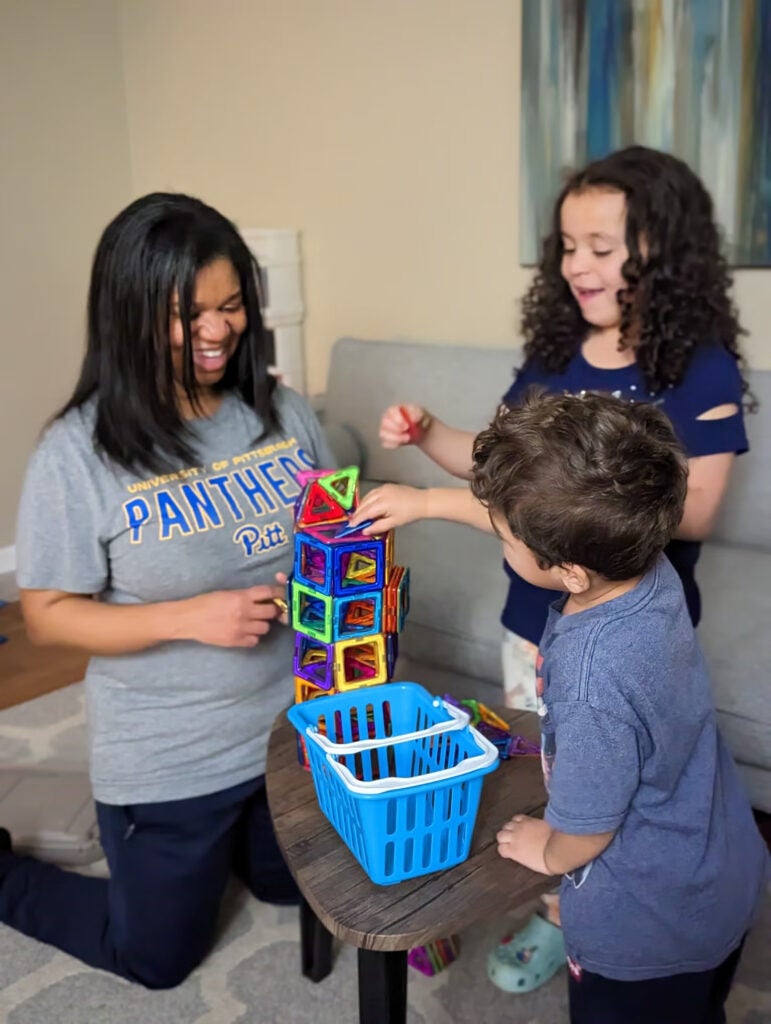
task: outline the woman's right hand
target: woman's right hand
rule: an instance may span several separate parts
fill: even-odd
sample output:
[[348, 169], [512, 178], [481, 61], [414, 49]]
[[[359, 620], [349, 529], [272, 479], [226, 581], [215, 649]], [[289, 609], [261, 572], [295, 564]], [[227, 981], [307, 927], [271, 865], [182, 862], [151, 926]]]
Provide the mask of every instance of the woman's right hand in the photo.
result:
[[[412, 404], [394, 405], [386, 409], [382, 416], [379, 431], [379, 435], [382, 446], [386, 449], [394, 449], [417, 442], [414, 438], [414, 431], [426, 416], [426, 410], [419, 406]], [[405, 412], [409, 420], [405, 418]]]
[[282, 617], [282, 608], [274, 602], [285, 598], [285, 587], [260, 585], [244, 589], [216, 591], [199, 595], [181, 602], [184, 617], [183, 638], [221, 647], [254, 647], [269, 631], [272, 622]]

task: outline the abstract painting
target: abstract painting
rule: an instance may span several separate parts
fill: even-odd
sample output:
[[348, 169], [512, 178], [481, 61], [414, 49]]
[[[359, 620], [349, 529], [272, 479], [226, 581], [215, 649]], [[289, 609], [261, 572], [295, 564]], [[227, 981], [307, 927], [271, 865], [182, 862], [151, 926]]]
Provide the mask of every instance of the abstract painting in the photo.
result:
[[537, 262], [543, 237], [548, 233], [552, 205], [567, 172], [624, 145], [640, 143], [671, 152], [685, 160], [699, 174], [714, 199], [717, 218], [723, 230], [728, 258], [734, 266], [771, 266], [771, 0], [522, 0], [522, 65], [520, 258], [525, 265]]

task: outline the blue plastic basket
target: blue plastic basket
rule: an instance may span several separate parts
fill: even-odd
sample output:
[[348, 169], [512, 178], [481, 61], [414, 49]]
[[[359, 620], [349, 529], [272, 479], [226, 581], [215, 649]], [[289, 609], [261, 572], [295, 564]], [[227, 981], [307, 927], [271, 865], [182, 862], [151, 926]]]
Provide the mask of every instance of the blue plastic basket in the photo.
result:
[[494, 745], [469, 725], [469, 717], [464, 711], [434, 697], [416, 682], [399, 682], [358, 689], [297, 704], [287, 711], [290, 721], [305, 739], [319, 806], [374, 883], [386, 885], [454, 866], [466, 859], [469, 852], [484, 775], [498, 767], [498, 752]]

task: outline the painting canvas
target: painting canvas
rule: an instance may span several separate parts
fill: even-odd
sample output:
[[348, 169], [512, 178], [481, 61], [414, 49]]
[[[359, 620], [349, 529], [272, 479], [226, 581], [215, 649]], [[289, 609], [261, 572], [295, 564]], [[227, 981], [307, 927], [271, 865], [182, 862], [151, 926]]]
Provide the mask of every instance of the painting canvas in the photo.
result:
[[736, 266], [771, 266], [771, 0], [522, 0], [522, 69], [520, 257], [524, 264], [537, 263], [542, 239], [548, 232], [551, 206], [567, 171], [625, 145], [639, 143], [672, 152], [690, 163], [712, 194], [725, 239], [728, 258]]

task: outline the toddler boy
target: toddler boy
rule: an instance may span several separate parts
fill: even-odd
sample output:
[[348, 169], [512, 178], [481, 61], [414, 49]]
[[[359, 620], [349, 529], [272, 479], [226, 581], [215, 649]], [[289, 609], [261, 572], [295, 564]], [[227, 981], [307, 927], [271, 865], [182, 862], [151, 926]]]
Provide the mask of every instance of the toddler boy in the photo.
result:
[[549, 795], [544, 820], [518, 815], [498, 833], [499, 854], [546, 874], [562, 875], [561, 918], [569, 964], [571, 1024], [717, 1024], [725, 1021], [724, 1005], [745, 936], [759, 904], [769, 860], [733, 761], [717, 730], [707, 670], [689, 618], [680, 580], [662, 552], [682, 518], [687, 482], [687, 464], [666, 416], [651, 404], [631, 404], [603, 395], [533, 395], [511, 409], [503, 408], [475, 441], [472, 490], [487, 505], [508, 564], [528, 582], [566, 592], [553, 604], [540, 647], [537, 686], [545, 779]]

